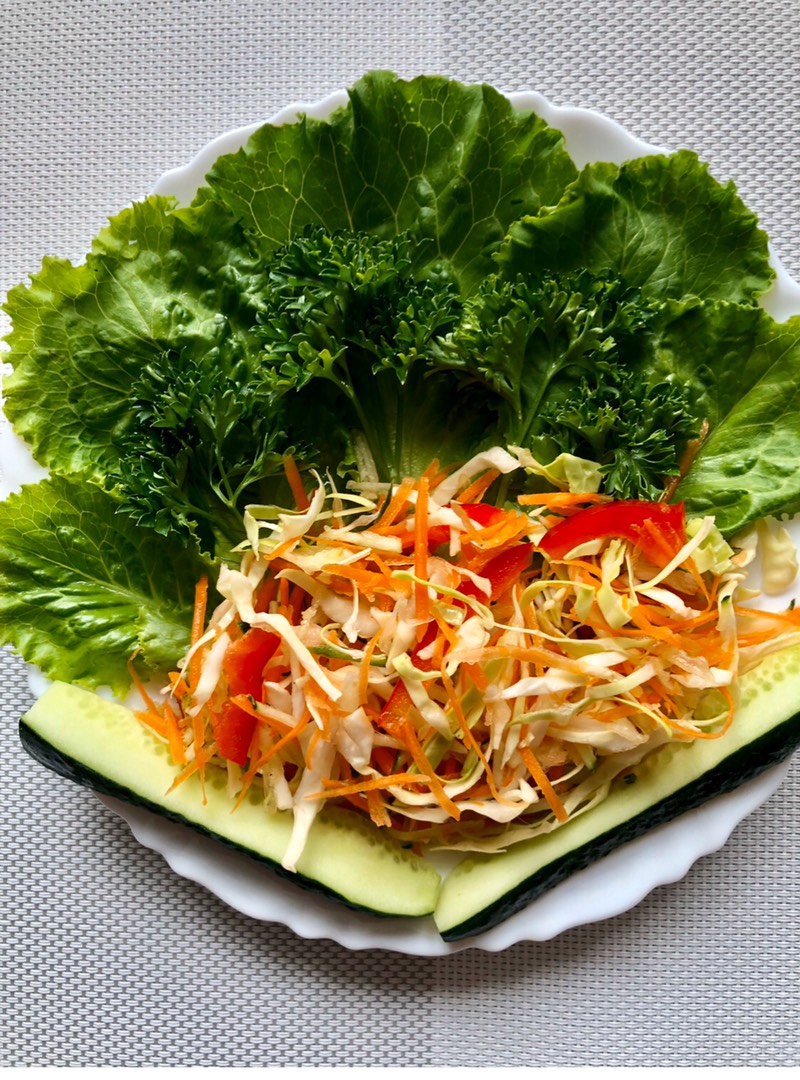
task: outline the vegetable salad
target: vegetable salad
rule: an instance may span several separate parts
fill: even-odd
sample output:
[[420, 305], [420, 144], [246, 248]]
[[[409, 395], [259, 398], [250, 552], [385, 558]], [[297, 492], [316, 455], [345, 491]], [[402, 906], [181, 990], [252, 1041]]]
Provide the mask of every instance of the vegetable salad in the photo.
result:
[[[125, 694], [134, 680], [147, 696], [140, 717], [168, 742], [182, 777], [223, 761], [234, 800], [259, 783], [270, 806], [292, 807], [296, 825], [286, 864], [295, 863], [310, 821], [329, 798], [344, 801], [409, 841], [493, 849], [584, 812], [643, 755], [669, 740], [717, 738], [735, 714], [737, 672], [795, 634], [795, 616], [751, 613], [740, 583], [751, 548], [739, 538], [756, 527], [764, 547], [784, 546], [771, 518], [800, 511], [800, 316], [778, 323], [760, 304], [774, 277], [765, 235], [731, 183], [721, 184], [690, 151], [576, 168], [561, 133], [488, 87], [372, 71], [329, 118], [261, 128], [240, 151], [219, 158], [189, 207], [155, 195], [123, 209], [95, 239], [83, 264], [49, 256], [29, 282], [10, 291], [5, 412], [48, 475], [0, 504], [0, 638], [50, 677]], [[144, 688], [172, 671], [163, 704]]]
[[722, 737], [734, 718], [737, 676], [767, 651], [800, 639], [800, 614], [772, 615], [747, 610], [733, 601], [751, 553], [730, 549], [708, 517], [687, 530], [683, 504], [618, 500], [596, 493], [562, 491], [519, 496], [516, 507], [500, 508], [482, 500], [497, 479], [524, 469], [525, 455], [496, 447], [453, 471], [434, 462], [422, 476], [389, 488], [377, 502], [321, 481], [308, 496], [292, 461], [286, 464], [297, 498], [296, 511], [249, 507], [241, 566], [223, 568], [217, 587], [222, 600], [205, 622], [208, 581], [198, 586], [192, 645], [171, 679], [163, 705], [148, 697], [139, 717], [169, 743], [181, 782], [211, 765], [226, 767], [234, 806], [257, 784], [269, 808], [292, 811], [294, 827], [283, 865], [294, 870], [313, 819], [329, 800], [349, 806], [413, 846], [492, 851], [555, 828], [596, 805], [649, 753], [669, 742]]

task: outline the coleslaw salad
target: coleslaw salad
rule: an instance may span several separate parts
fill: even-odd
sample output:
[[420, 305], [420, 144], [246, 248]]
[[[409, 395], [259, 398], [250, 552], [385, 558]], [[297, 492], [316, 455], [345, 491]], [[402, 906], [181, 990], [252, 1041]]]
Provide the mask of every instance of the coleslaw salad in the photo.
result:
[[[207, 617], [208, 580], [198, 583], [191, 645], [159, 702], [139, 684], [146, 706], [136, 714], [166, 742], [180, 772], [174, 785], [213, 766], [225, 768], [233, 810], [257, 784], [267, 810], [291, 810], [295, 824], [283, 866], [294, 870], [315, 816], [330, 799], [348, 807], [417, 849], [496, 851], [558, 827], [602, 802], [615, 782], [634, 782], [633, 768], [667, 742], [719, 738], [734, 720], [738, 676], [770, 652], [800, 640], [800, 612], [770, 613], [749, 608], [742, 584], [753, 547], [734, 549], [721, 538], [711, 517], [686, 522], [682, 504], [619, 501], [592, 491], [561, 490], [519, 496], [516, 506], [500, 508], [482, 500], [498, 476], [537, 465], [522, 451], [494, 447], [457, 469], [431, 468], [381, 492], [344, 490], [318, 476], [309, 495], [291, 458], [285, 464], [297, 507], [248, 507], [239, 568], [223, 567], [216, 587], [222, 600]], [[591, 475], [591, 462], [560, 461], [561, 474]]]

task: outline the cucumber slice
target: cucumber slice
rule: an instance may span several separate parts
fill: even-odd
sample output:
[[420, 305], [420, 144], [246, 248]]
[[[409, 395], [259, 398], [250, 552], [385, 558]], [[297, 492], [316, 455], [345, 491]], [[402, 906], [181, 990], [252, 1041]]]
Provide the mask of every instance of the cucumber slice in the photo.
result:
[[47, 766], [78, 783], [142, 806], [190, 826], [271, 866], [277, 873], [303, 887], [333, 897], [354, 908], [387, 915], [432, 915], [443, 939], [455, 942], [491, 929], [567, 877], [647, 831], [758, 775], [789, 755], [800, 743], [800, 649], [800, 645], [768, 657], [741, 680], [741, 703], [733, 725], [723, 738], [668, 746], [637, 767], [635, 784], [619, 783], [604, 803], [550, 834], [493, 855], [468, 857], [452, 870], [443, 885], [432, 866], [386, 838], [355, 814], [328, 811], [315, 822], [296, 875], [279, 866], [292, 827], [289, 814], [267, 814], [255, 796], [231, 815], [223, 777], [208, 777], [206, 806], [196, 777], [189, 779], [169, 796], [164, 795], [176, 773], [165, 748], [124, 707], [69, 684], [55, 683], [20, 721], [20, 737], [30, 753]]
[[433, 867], [385, 836], [354, 813], [327, 811], [315, 820], [295, 875], [279, 866], [291, 832], [290, 813], [268, 813], [255, 792], [232, 814], [224, 774], [218, 770], [207, 773], [205, 805], [197, 776], [190, 777], [170, 794], [166, 794], [177, 773], [165, 747], [141, 725], [128, 708], [67, 683], [54, 683], [20, 721], [20, 739], [33, 757], [58, 773], [96, 791], [141, 806], [192, 827], [271, 866], [275, 872], [305, 888], [334, 897], [349, 906], [383, 915], [421, 916], [434, 911], [441, 879]]
[[598, 860], [624, 843], [726, 791], [735, 788], [788, 756], [800, 743], [800, 645], [766, 657], [759, 667], [742, 677], [740, 705], [733, 724], [722, 738], [667, 746], [635, 769], [635, 783], [619, 783], [603, 803], [549, 834], [514, 846], [501, 854], [469, 856], [446, 877], [433, 919], [445, 941], [456, 941], [491, 929], [575, 872]]

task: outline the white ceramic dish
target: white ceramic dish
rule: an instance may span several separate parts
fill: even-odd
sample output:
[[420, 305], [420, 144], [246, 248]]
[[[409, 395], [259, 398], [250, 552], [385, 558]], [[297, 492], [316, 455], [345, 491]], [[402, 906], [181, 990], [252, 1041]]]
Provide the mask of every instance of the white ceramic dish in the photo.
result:
[[[566, 881], [495, 929], [462, 943], [448, 944], [440, 939], [432, 920], [384, 919], [356, 913], [276, 877], [265, 868], [207, 838], [143, 810], [112, 799], [102, 800], [125, 820], [139, 843], [162, 854], [176, 873], [201, 884], [233, 908], [256, 919], [282, 923], [304, 938], [330, 938], [351, 949], [388, 949], [411, 955], [440, 956], [472, 947], [496, 952], [520, 941], [549, 939], [572, 927], [608, 918], [630, 909], [657, 886], [681, 879], [697, 859], [723, 846], [738, 823], [774, 793], [788, 771], [788, 761], [739, 788], [630, 843]], [[568, 150], [579, 167], [593, 160], [625, 161], [629, 158], [664, 151], [635, 138], [612, 120], [590, 110], [554, 106], [537, 92], [508, 95], [515, 107], [534, 110], [565, 135]], [[217, 157], [239, 148], [259, 124], [228, 132], [207, 145], [189, 164], [164, 174], [154, 187], [154, 193], [175, 195], [181, 202], [189, 202]], [[1, 496], [42, 474], [4, 419], [0, 428], [0, 473], [3, 477]], [[800, 311], [800, 287], [785, 273], [773, 251], [771, 257], [777, 273], [775, 285], [763, 299], [763, 306], [779, 321]], [[288, 106], [268, 122], [276, 124], [292, 122], [301, 113], [322, 119], [347, 100], [345, 92], [337, 92], [317, 103]], [[33, 691], [40, 694], [45, 684], [40, 675], [30, 672]], [[786, 597], [776, 598], [776, 606], [785, 603]]]

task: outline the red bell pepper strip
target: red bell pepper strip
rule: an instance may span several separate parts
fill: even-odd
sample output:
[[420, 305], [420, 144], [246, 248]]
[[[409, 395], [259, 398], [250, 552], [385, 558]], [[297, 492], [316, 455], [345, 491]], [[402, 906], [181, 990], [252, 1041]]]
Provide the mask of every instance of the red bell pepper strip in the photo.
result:
[[224, 657], [223, 672], [227, 680], [230, 697], [244, 694], [261, 701], [262, 693], [262, 677], [264, 668], [277, 649], [280, 642], [279, 636], [259, 627], [253, 627], [229, 647]]
[[500, 518], [505, 517], [505, 511], [491, 504], [483, 503], [466, 503], [462, 504], [458, 504], [466, 513], [469, 518], [477, 524], [484, 528], [497, 522]]
[[384, 775], [390, 775], [396, 771], [395, 765], [397, 752], [389, 747], [383, 746], [377, 746], [373, 748], [370, 761], [371, 765]]
[[247, 713], [232, 701], [226, 701], [219, 712], [213, 712], [211, 718], [213, 735], [220, 754], [224, 758], [241, 766], [246, 765], [250, 745], [257, 722], [256, 718]]
[[592, 540], [612, 538], [626, 539], [637, 546], [648, 561], [663, 568], [686, 544], [685, 508], [683, 503], [672, 504], [634, 500], [620, 500], [593, 506], [580, 511], [549, 529], [539, 544], [540, 550], [553, 559], [563, 559], [573, 549]]
[[534, 548], [532, 544], [524, 541], [502, 551], [491, 559], [480, 572], [480, 576], [488, 580], [490, 587], [490, 594], [488, 599], [475, 583], [469, 580], [462, 582], [459, 591], [466, 595], [477, 599], [495, 601], [515, 582], [530, 564]]
[[[277, 649], [280, 642], [279, 636], [254, 626], [228, 648], [223, 663], [223, 673], [227, 681], [228, 691], [231, 697], [243, 694], [260, 701], [262, 697], [264, 668]], [[231, 701], [226, 701], [222, 708], [212, 714], [212, 730], [221, 756], [241, 766], [246, 765], [249, 748], [257, 722], [256, 718]]]
[[[390, 696], [380, 713], [380, 726], [389, 734], [397, 734], [406, 719], [412, 704], [411, 698], [403, 682], [399, 680], [394, 686]], [[438, 628], [436, 622], [430, 622], [422, 639], [412, 653], [412, 660], [415, 666], [421, 670], [427, 671], [432, 669], [432, 660], [425, 658], [421, 658], [420, 654], [434, 641]]]

